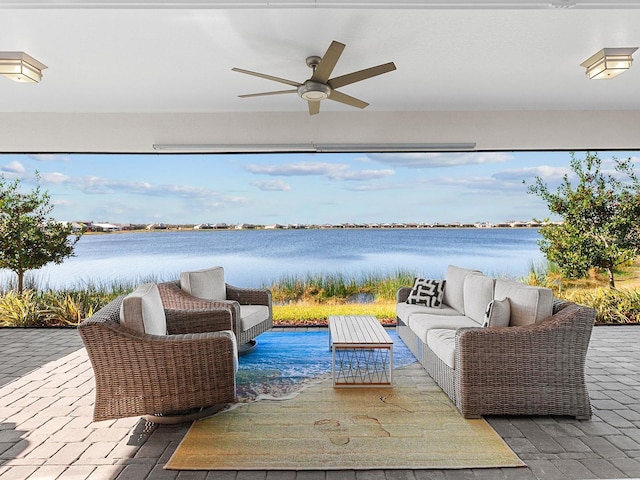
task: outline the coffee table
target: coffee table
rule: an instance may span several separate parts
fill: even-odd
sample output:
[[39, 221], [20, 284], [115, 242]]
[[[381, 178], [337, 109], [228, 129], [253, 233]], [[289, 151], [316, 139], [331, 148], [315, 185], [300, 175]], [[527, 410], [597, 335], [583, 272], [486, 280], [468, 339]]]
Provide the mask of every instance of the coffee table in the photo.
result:
[[354, 315], [352, 316], [329, 316], [329, 342], [332, 353], [332, 375], [334, 387], [392, 387], [393, 360], [393, 341], [379, 322], [376, 317], [365, 315]]

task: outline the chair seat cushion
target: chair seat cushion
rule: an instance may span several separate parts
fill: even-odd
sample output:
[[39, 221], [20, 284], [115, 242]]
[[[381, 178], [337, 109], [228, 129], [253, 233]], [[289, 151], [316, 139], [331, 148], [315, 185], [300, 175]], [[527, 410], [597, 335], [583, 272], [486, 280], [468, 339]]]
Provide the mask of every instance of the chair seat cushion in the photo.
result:
[[139, 286], [131, 293], [123, 299], [120, 310], [120, 320], [121, 324], [127, 327], [147, 334], [158, 335], [166, 335], [167, 331], [166, 318], [164, 309], [158, 288], [155, 283], [148, 283]]
[[269, 307], [262, 305], [240, 305], [240, 319], [242, 331], [246, 331], [255, 326], [269, 319]]
[[427, 346], [447, 365], [451, 368], [455, 368], [455, 342], [456, 330], [448, 329], [432, 329], [427, 334]]

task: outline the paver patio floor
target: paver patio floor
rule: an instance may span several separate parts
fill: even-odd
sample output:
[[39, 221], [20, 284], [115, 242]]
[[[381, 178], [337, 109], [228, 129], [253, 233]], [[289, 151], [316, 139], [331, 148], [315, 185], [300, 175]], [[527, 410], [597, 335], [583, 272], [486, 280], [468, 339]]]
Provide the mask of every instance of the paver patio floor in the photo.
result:
[[[579, 479], [640, 478], [640, 326], [613, 326], [594, 328], [587, 361], [588, 384], [595, 415], [590, 422], [561, 417], [491, 417], [486, 419], [527, 464], [528, 468], [445, 470], [406, 470], [269, 472], [259, 471], [215, 472], [183, 472], [162, 470], [165, 464], [188, 429], [188, 425], [170, 426], [149, 425], [139, 418], [132, 418], [95, 423], [91, 422], [93, 395], [93, 373], [79, 336], [74, 329], [0, 329], [0, 479], [86, 479], [127, 480], [131, 479], [310, 480], [320, 479], [333, 480], [509, 479]], [[413, 368], [421, 369], [418, 364], [405, 370], [409, 377]]]

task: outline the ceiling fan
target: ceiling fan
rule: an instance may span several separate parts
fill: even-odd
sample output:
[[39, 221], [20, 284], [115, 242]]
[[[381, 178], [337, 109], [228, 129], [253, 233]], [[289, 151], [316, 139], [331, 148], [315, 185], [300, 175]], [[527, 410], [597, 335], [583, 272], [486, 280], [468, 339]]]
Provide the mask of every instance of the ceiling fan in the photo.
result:
[[391, 62], [333, 78], [329, 78], [346, 45], [336, 41], [332, 41], [324, 56], [311, 56], [306, 58], [306, 63], [313, 71], [312, 77], [302, 83], [273, 76], [233, 67], [232, 70], [238, 72], [263, 78], [296, 87], [295, 89], [240, 95], [240, 98], [296, 93], [303, 99], [307, 101], [310, 115], [318, 114], [320, 110], [320, 102], [325, 99], [332, 100], [362, 109], [370, 104], [338, 91], [335, 89], [395, 70], [396, 66]]

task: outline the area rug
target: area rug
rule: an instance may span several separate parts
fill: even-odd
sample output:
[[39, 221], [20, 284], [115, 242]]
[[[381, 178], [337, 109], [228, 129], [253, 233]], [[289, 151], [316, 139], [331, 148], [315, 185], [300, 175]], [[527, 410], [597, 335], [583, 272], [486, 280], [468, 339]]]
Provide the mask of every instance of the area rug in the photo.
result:
[[[258, 338], [258, 348], [251, 353], [240, 357], [240, 366], [236, 377], [238, 401], [242, 403], [265, 399], [287, 398], [299, 391], [308, 384], [331, 372], [331, 353], [329, 349], [328, 329], [324, 328], [302, 332], [295, 329], [283, 331], [276, 330], [263, 333]], [[392, 328], [388, 332], [394, 343], [394, 367], [402, 367], [416, 362], [415, 358]]]
[[239, 404], [212, 417], [195, 422], [164, 468], [181, 470], [322, 470], [413, 469], [448, 469], [526, 466], [485, 421], [463, 419], [449, 399], [417, 363], [394, 370], [394, 388], [369, 388], [333, 389], [330, 377], [309, 384], [294, 396]]

